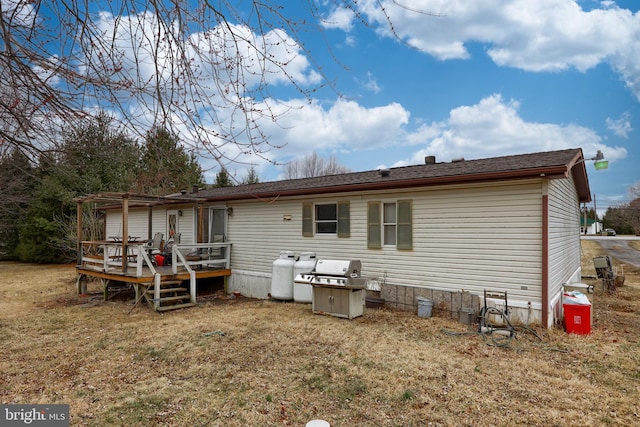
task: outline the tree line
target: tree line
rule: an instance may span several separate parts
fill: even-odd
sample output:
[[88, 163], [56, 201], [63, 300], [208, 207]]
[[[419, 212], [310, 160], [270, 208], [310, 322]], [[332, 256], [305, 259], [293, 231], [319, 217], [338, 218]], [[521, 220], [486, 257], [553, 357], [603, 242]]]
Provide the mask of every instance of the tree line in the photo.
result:
[[[6, 146], [0, 150], [0, 178], [4, 185], [0, 187], [0, 195], [3, 201], [0, 205], [0, 258], [39, 263], [63, 262], [76, 258], [76, 197], [104, 192], [125, 192], [163, 196], [188, 191], [195, 185], [199, 188], [233, 186], [237, 183], [222, 166], [213, 184], [207, 185], [195, 152], [188, 149], [173, 132], [161, 126], [155, 126], [147, 132], [143, 141], [138, 142], [104, 112], [85, 120], [82, 125], [66, 131], [54, 148], [38, 151], [36, 155], [17, 146]], [[291, 162], [285, 166], [284, 174], [286, 179], [316, 176], [348, 172], [347, 168], [338, 164], [335, 158], [324, 159], [313, 153]], [[91, 240], [102, 240], [100, 219], [86, 210], [82, 222]], [[251, 167], [239, 184], [253, 184], [261, 182], [255, 168]]]
[[[127, 134], [124, 129], [116, 127], [112, 118], [102, 113], [78, 126], [64, 132], [59, 143], [34, 155], [18, 146], [6, 147], [0, 153], [0, 175], [4, 184], [0, 189], [3, 202], [0, 206], [0, 258], [30, 262], [60, 262], [75, 258], [76, 197], [103, 192], [129, 192], [156, 195], [166, 195], [190, 189], [195, 185], [205, 186], [203, 171], [194, 152], [189, 152], [174, 133], [158, 125], [147, 132], [144, 141], [138, 142]], [[83, 218], [83, 223], [90, 224], [97, 218]]]
[[611, 228], [615, 230], [617, 234], [640, 235], [640, 196], [627, 203], [620, 203], [615, 206], [608, 207], [603, 217], [603, 228]]

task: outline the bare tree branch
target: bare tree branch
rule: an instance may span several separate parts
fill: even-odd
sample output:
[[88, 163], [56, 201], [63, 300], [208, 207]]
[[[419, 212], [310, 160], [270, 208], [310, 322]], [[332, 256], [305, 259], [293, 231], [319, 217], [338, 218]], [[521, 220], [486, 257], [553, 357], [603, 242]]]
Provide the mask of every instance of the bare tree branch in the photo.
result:
[[[221, 161], [235, 161], [248, 153], [268, 159], [266, 153], [281, 146], [271, 142], [261, 129], [261, 120], [277, 121], [284, 112], [281, 105], [275, 105], [269, 91], [270, 84], [286, 82], [307, 96], [322, 83], [314, 78], [322, 74], [320, 67], [309, 62], [304, 66], [293, 66], [295, 61], [309, 61], [305, 48], [297, 35], [300, 30], [319, 30], [312, 25], [283, 15], [285, 8], [276, 1], [253, 1], [250, 16], [244, 16], [234, 3], [203, 1], [195, 8], [190, 2], [126, 0], [119, 2], [98, 2], [103, 12], [93, 13], [92, 2], [79, 0], [63, 0], [55, 2], [36, 2], [24, 0], [0, 0], [0, 63], [2, 83], [0, 98], [0, 143], [29, 147], [35, 151], [50, 147], [61, 131], [77, 120], [101, 110], [109, 111], [132, 131], [141, 135], [155, 124], [181, 134], [184, 140], [200, 153]], [[314, 10], [314, 1], [308, 0], [309, 9]]]

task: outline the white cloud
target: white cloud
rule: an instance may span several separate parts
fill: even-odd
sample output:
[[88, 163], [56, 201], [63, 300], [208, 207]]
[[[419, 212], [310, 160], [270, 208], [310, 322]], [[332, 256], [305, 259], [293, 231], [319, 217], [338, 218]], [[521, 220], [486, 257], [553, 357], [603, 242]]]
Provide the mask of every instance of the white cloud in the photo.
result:
[[[106, 11], [96, 15], [95, 27], [99, 37], [92, 39], [85, 37], [81, 42], [90, 49], [88, 56], [81, 61], [80, 72], [93, 76], [97, 81], [118, 84], [128, 82], [118, 98], [118, 105], [131, 119], [132, 127], [143, 133], [159, 120], [168, 120], [187, 145], [201, 147], [204, 152], [227, 163], [241, 159], [251, 161], [269, 159], [268, 143], [252, 145], [248, 138], [249, 132], [260, 139], [260, 131], [255, 124], [266, 117], [269, 122], [273, 105], [267, 105], [262, 99], [267, 87], [286, 86], [302, 89], [320, 82], [321, 76], [313, 70], [301, 47], [283, 30], [275, 29], [263, 35], [256, 34], [248, 27], [237, 25], [219, 26], [186, 35], [183, 44], [161, 25], [153, 13], [116, 17]], [[97, 84], [94, 95], [96, 108], [110, 108], [111, 92], [101, 96], [101, 86]], [[270, 99], [276, 106], [283, 100]]]
[[181, 73], [195, 76], [203, 87], [208, 87], [213, 91], [205, 95], [225, 90], [225, 85], [245, 85], [250, 88], [262, 83], [288, 83], [292, 80], [301, 85], [320, 83], [320, 74], [310, 70], [310, 64], [299, 45], [282, 30], [274, 29], [262, 35], [253, 33], [249, 27], [230, 24], [222, 25], [189, 35], [186, 46], [180, 46], [174, 36], [181, 33], [178, 28], [166, 28], [159, 24], [157, 17], [153, 13], [147, 12], [141, 14], [118, 17], [106, 12], [101, 12], [95, 26], [105, 40], [82, 40], [94, 45], [93, 55], [84, 62], [91, 65], [95, 73], [114, 73], [114, 78], [129, 79], [135, 82], [148, 82], [154, 84], [158, 76], [171, 90], [190, 82], [181, 78]]
[[609, 130], [610, 130], [616, 135], [627, 139], [629, 134], [633, 129], [630, 122], [630, 114], [627, 112], [622, 115], [619, 119], [606, 118], [606, 124]]
[[618, 147], [608, 147], [602, 142], [602, 138], [591, 129], [571, 124], [561, 125], [546, 123], [526, 122], [518, 113], [519, 103], [512, 100], [506, 101], [499, 95], [494, 94], [481, 100], [478, 104], [459, 107], [451, 110], [447, 121], [423, 127], [418, 131], [425, 135], [432, 135], [426, 143], [426, 147], [415, 153], [411, 159], [404, 162], [410, 164], [421, 163], [426, 155], [435, 155], [439, 161], [449, 161], [455, 158], [475, 159], [506, 155], [582, 147], [586, 157], [594, 155], [598, 150], [602, 150], [610, 161], [626, 157], [627, 153], [626, 149]]
[[382, 88], [378, 85], [377, 81], [371, 72], [368, 72], [366, 78], [367, 79], [363, 81], [359, 81], [360, 86], [369, 91], [375, 94], [377, 94], [381, 92]]
[[[546, 71], [557, 71], [574, 68], [583, 72], [603, 62], [608, 62], [622, 75], [631, 91], [640, 99], [640, 15], [606, 2], [602, 3], [602, 8], [585, 10], [575, 0], [513, 0], [509, 1], [487, 0], [430, 0], [402, 1], [386, 0], [381, 3], [394, 26], [395, 34], [416, 48], [440, 60], [469, 58], [468, 43], [480, 43], [486, 45], [486, 52], [496, 64], [535, 72]], [[378, 32], [392, 38], [387, 19], [381, 12], [376, 0], [364, 0], [358, 3], [361, 13], [377, 24]], [[432, 17], [429, 13], [442, 15]]]
[[354, 14], [352, 10], [347, 8], [341, 7], [337, 7], [331, 11], [329, 15], [321, 19], [320, 23], [324, 28], [331, 29], [339, 29], [346, 32], [350, 31], [353, 27]]
[[289, 102], [290, 110], [275, 124], [263, 123], [263, 129], [270, 135], [273, 141], [287, 142], [283, 155], [295, 157], [313, 151], [330, 150], [357, 151], [385, 147], [401, 139], [404, 134], [403, 126], [409, 122], [409, 112], [399, 104], [393, 103], [385, 106], [366, 108], [353, 101], [339, 99], [327, 106], [315, 101], [310, 104], [301, 100]]
[[[238, 171], [237, 176], [241, 179], [246, 173], [250, 165], [254, 165], [260, 172], [271, 162], [281, 164], [313, 152], [323, 156], [335, 153], [346, 154], [388, 148], [404, 140], [406, 136], [404, 128], [409, 121], [409, 112], [397, 103], [371, 108], [367, 108], [353, 101], [340, 99], [328, 104], [323, 104], [317, 101], [308, 102], [301, 99], [286, 101], [266, 100], [273, 113], [282, 117], [276, 122], [264, 119], [256, 123], [267, 136], [271, 144], [282, 148], [257, 156], [249, 150], [242, 150], [242, 145], [229, 144], [222, 149], [226, 159], [234, 159], [236, 163], [228, 162], [230, 172]], [[217, 169], [217, 165], [213, 161], [203, 161], [206, 167]], [[267, 104], [257, 104], [255, 108], [266, 108]], [[237, 140], [241, 144], [246, 141]]]

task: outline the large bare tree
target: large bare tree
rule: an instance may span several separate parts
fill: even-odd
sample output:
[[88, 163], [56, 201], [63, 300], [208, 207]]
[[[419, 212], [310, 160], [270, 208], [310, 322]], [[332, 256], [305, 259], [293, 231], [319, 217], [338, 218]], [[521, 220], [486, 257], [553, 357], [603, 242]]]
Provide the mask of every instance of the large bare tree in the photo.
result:
[[314, 177], [338, 174], [351, 172], [350, 169], [338, 163], [337, 159], [334, 156], [324, 159], [314, 152], [303, 157], [292, 161], [286, 164], [284, 168], [284, 179], [290, 179]]
[[[108, 1], [68, 0], [56, 1], [22, 0], [0, 0], [0, 143], [35, 151], [50, 148], [61, 130], [98, 111], [108, 111], [131, 131], [141, 135], [152, 126], [160, 126], [178, 134], [200, 154], [225, 162], [234, 161], [247, 154], [263, 156], [275, 146], [261, 130], [260, 120], [276, 121], [287, 111], [270, 96], [270, 84], [290, 84], [303, 94], [308, 94], [326, 82], [319, 66], [308, 53], [299, 35], [311, 31], [321, 31], [318, 22], [290, 16], [285, 1], [271, 0], [240, 2], [219, 1], [131, 0]], [[308, 0], [295, 6], [303, 7], [320, 20], [316, 0]], [[349, 0], [334, 0], [335, 5], [355, 9], [356, 2]]]

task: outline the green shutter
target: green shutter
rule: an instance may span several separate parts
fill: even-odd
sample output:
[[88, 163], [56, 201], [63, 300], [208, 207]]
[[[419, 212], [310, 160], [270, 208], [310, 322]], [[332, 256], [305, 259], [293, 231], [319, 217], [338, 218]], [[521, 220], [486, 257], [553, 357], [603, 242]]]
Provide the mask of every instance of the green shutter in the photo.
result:
[[338, 212], [337, 233], [337, 237], [342, 238], [346, 238], [350, 237], [350, 206], [349, 202], [338, 202], [337, 206]]
[[382, 247], [381, 230], [381, 202], [368, 202], [367, 231], [368, 229], [367, 238], [367, 247], [370, 249], [379, 249]]
[[303, 203], [302, 220], [302, 233], [303, 237], [313, 237], [313, 203]]
[[412, 250], [412, 200], [403, 200], [397, 202], [397, 249], [404, 250]]

